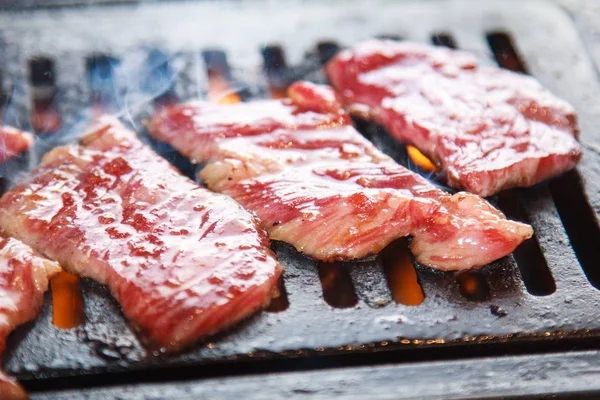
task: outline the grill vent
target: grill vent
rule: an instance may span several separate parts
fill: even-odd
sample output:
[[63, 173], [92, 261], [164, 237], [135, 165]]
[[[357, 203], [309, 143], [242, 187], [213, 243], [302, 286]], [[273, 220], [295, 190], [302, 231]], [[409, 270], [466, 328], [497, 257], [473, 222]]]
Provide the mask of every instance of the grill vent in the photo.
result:
[[338, 308], [349, 308], [354, 307], [357, 303], [357, 299], [354, 286], [348, 269], [342, 263], [330, 263], [320, 262], [318, 264], [319, 276], [322, 288], [324, 300], [333, 307]]

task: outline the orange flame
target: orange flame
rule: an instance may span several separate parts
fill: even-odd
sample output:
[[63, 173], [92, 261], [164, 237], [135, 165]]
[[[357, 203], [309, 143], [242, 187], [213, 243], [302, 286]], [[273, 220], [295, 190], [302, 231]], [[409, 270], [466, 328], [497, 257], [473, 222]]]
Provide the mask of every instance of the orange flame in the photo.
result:
[[423, 169], [427, 172], [432, 172], [438, 170], [434, 163], [422, 153], [415, 147], [410, 145], [406, 145], [408, 154], [412, 161]]
[[79, 286], [79, 277], [66, 272], [61, 272], [51, 280], [53, 311], [53, 323], [57, 328], [64, 329], [71, 329], [83, 323], [84, 317], [83, 298]]
[[270, 92], [272, 100], [273, 99], [282, 99], [287, 97], [286, 89], [282, 88], [278, 88], [272, 87], [274, 88], [270, 88]]
[[212, 73], [214, 74], [209, 74], [209, 84], [208, 97], [210, 102], [220, 104], [233, 104], [241, 102], [241, 99], [239, 95], [233, 91], [232, 91], [230, 83], [220, 74]]
[[382, 260], [384, 264], [385, 271], [392, 296], [396, 303], [413, 306], [421, 304], [424, 300], [423, 290], [418, 282], [416, 271], [410, 259], [408, 248], [408, 243], [406, 239], [400, 239], [387, 247], [382, 253]]

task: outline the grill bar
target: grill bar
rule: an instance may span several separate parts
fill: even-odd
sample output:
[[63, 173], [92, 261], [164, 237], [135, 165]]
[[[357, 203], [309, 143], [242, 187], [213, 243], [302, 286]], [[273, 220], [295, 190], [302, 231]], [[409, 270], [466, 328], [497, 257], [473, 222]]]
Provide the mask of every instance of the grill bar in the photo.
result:
[[505, 398], [516, 396], [520, 399], [533, 399], [548, 396], [557, 397], [556, 392], [567, 398], [590, 399], [596, 398], [600, 387], [596, 361], [600, 355], [597, 351], [496, 358], [473, 359], [404, 365], [359, 367], [329, 370], [325, 379], [322, 371], [283, 373], [242, 377], [229, 377], [180, 382], [174, 385], [153, 383], [143, 386], [125, 385], [109, 388], [42, 393], [32, 396], [32, 400], [58, 400], [84, 397], [90, 400], [125, 398], [129, 399], [164, 398], [191, 399], [202, 397], [211, 398], [234, 399], [241, 397], [249, 399], [270, 398], [305, 398], [309, 396], [333, 399], [375, 398], [388, 399], [439, 398]]

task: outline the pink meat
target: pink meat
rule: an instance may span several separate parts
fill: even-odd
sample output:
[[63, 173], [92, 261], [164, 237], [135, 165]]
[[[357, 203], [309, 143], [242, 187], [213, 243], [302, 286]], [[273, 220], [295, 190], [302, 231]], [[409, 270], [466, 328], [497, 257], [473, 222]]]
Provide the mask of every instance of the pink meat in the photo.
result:
[[339, 106], [332, 89], [307, 83], [296, 83], [289, 90], [290, 99], [260, 101], [230, 105], [220, 105], [198, 102], [167, 108], [155, 116], [149, 123], [150, 133], [158, 139], [169, 143], [190, 159], [207, 163], [200, 175], [211, 189], [230, 195], [246, 208], [254, 212], [262, 222], [272, 239], [288, 242], [304, 253], [325, 261], [358, 259], [378, 252], [395, 239], [409, 235], [414, 237], [411, 248], [418, 262], [443, 270], [457, 270], [481, 266], [512, 252], [518, 244], [532, 235], [531, 226], [508, 220], [481, 197], [466, 193], [451, 195], [437, 188], [421, 177], [404, 168], [379, 151], [353, 128], [348, 117]]
[[574, 110], [569, 104], [550, 93], [531, 77], [498, 68], [479, 67], [474, 56], [457, 50], [405, 42], [371, 40], [339, 53], [326, 67], [328, 77], [350, 111], [371, 119], [384, 126], [397, 139], [417, 147], [445, 171], [449, 185], [483, 196], [488, 196], [507, 188], [530, 186], [570, 169], [578, 162], [582, 153], [577, 140], [578, 132]]
[[50, 258], [58, 260], [69, 272], [107, 284], [122, 307], [125, 315], [149, 339], [170, 351], [176, 350], [205, 336], [226, 328], [269, 303], [281, 271], [280, 267], [269, 248], [268, 238], [257, 226], [253, 217], [228, 197], [208, 191], [181, 175], [167, 162], [138, 140], [134, 134], [115, 121], [106, 120], [83, 138], [83, 146], [69, 146], [56, 148], [44, 156], [41, 164], [26, 181], [5, 194], [0, 201], [0, 227], [9, 234], [19, 238]]
[[[59, 265], [42, 257], [22, 242], [11, 238], [0, 238], [0, 356], [4, 354], [6, 338], [17, 326], [34, 319], [41, 310], [44, 299], [44, 293], [48, 288], [48, 283], [51, 278], [60, 271]], [[0, 371], [0, 398], [8, 400], [26, 399], [27, 395], [16, 381]]]
[[0, 126], [0, 163], [1, 163], [14, 156], [27, 150], [33, 142], [33, 136], [29, 133], [20, 130], [9, 126]]

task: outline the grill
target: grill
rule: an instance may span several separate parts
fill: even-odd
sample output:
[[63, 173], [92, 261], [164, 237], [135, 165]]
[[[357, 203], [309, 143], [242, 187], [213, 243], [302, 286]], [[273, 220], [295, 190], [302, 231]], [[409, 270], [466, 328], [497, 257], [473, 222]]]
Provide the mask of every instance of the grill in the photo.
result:
[[[325, 83], [320, 67], [339, 48], [373, 36], [413, 40], [466, 49], [479, 55], [483, 62], [533, 74], [549, 89], [571, 102], [578, 111], [585, 154], [577, 169], [536, 187], [504, 193], [490, 199], [510, 217], [533, 224], [536, 234], [512, 255], [479, 270], [462, 274], [442, 273], [418, 265], [406, 254], [406, 241], [398, 241], [377, 257], [350, 263], [323, 264], [302, 255], [286, 244], [274, 242], [273, 247], [286, 269], [280, 287], [282, 294], [266, 311], [181, 354], [168, 357], [140, 343], [107, 290], [94, 282], [82, 280], [86, 323], [68, 331], [53, 327], [50, 293], [40, 317], [11, 334], [4, 359], [5, 371], [18, 377], [35, 399], [108, 398], [182, 398], [252, 396], [370, 396], [399, 398], [419, 396], [465, 397], [536, 395], [552, 392], [592, 396], [599, 389], [597, 363], [600, 355], [591, 350], [600, 343], [598, 250], [600, 199], [600, 138], [595, 129], [600, 120], [599, 84], [596, 72], [568, 14], [549, 2], [465, 2], [343, 2], [325, 5], [310, 1], [281, 4], [250, 2], [175, 2], [83, 8], [15, 9], [0, 13], [0, 62], [4, 122], [38, 132], [37, 151], [3, 165], [5, 176], [14, 179], [50, 147], [72, 140], [97, 109], [113, 112], [145, 136], [142, 122], [160, 103], [209, 96], [217, 75], [244, 101], [278, 94], [296, 78]], [[410, 161], [405, 147], [391, 140], [381, 127], [362, 121], [355, 121], [362, 133], [401, 163], [419, 171]], [[400, 258], [416, 266], [405, 268], [417, 299], [403, 296], [407, 289], [396, 289], [398, 269], [389, 262]], [[196, 169], [171, 149], [146, 139], [190, 177]]]

